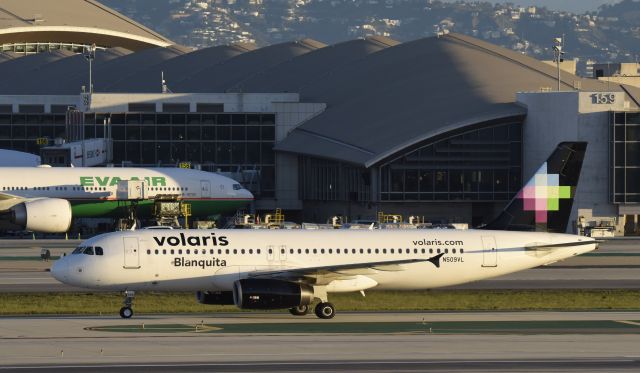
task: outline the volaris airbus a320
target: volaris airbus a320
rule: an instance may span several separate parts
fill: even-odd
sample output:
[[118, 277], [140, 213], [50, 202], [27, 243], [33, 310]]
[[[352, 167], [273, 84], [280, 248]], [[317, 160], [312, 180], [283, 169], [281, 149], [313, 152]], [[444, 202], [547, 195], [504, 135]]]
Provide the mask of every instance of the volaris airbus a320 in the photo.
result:
[[206, 304], [231, 304], [248, 309], [289, 309], [293, 315], [305, 315], [316, 298], [315, 315], [327, 319], [335, 316], [335, 307], [328, 301], [331, 293], [379, 290], [408, 290], [437, 288], [490, 278], [555, 262], [597, 249], [597, 243], [591, 238], [565, 234], [586, 147], [585, 142], [560, 143], [550, 157], [496, 219], [483, 229], [471, 230], [251, 230], [141, 230], [106, 234], [92, 238], [81, 244], [73, 253], [55, 262], [51, 272], [60, 281], [74, 286], [125, 292], [125, 302], [119, 314], [126, 319], [133, 315], [132, 302], [135, 291], [195, 291], [199, 302]]

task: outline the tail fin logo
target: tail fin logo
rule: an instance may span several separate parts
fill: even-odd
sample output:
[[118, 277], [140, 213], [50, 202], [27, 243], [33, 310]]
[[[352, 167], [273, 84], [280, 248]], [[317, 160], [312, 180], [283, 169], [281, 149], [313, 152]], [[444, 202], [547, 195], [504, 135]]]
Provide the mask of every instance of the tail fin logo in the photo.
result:
[[531, 211], [535, 213], [535, 223], [547, 223], [548, 215], [548, 211], [560, 211], [560, 199], [571, 199], [571, 186], [565, 186], [559, 185], [559, 174], [548, 174], [547, 169], [547, 163], [546, 161], [518, 194], [517, 198], [522, 199], [524, 211]]

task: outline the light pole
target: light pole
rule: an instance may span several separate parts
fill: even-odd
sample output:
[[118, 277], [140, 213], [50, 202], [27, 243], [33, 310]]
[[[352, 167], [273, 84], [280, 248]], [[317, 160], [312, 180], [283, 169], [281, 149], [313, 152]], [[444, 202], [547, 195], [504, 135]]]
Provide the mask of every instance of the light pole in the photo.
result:
[[563, 60], [562, 56], [563, 56], [565, 52], [561, 49], [563, 49], [563, 42], [562, 38], [555, 38], [554, 41], [554, 45], [553, 49], [554, 53], [554, 61], [556, 62], [557, 66], [557, 91], [559, 92], [561, 88], [561, 73], [560, 64]]
[[85, 47], [84, 51], [84, 55], [85, 59], [89, 62], [89, 94], [93, 93], [92, 67], [92, 63], [95, 58], [96, 49], [96, 45], [92, 44], [91, 46]]

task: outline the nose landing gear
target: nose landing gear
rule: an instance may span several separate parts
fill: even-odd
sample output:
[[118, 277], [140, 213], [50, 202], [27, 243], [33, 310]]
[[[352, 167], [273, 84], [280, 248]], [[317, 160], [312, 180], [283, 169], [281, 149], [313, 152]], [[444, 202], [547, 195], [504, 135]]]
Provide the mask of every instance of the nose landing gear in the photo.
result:
[[123, 302], [123, 307], [121, 308], [119, 313], [121, 317], [127, 319], [132, 317], [133, 315], [132, 305], [134, 296], [135, 296], [135, 292], [133, 291], [125, 291], [124, 294], [125, 294], [125, 298]]

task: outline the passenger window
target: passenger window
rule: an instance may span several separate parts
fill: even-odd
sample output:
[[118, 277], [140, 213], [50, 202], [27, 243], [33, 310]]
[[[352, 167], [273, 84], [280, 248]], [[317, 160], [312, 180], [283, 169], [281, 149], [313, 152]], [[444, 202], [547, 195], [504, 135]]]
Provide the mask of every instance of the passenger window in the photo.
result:
[[243, 254], [245, 254], [245, 249], [241, 249], [241, 254], [245, 255]]
[[332, 254], [332, 249], [328, 249], [329, 254]]
[[261, 249], [257, 249], [257, 254], [260, 254], [261, 253]]
[[452, 249], [452, 253], [455, 254], [456, 253], [456, 249], [454, 249], [456, 248]]
[[423, 253], [424, 255], [426, 251], [423, 247], [421, 250], [422, 255]]
[[383, 249], [383, 254], [386, 254], [387, 253], [387, 249]]
[[162, 251], [163, 255], [166, 255], [167, 252], [166, 249], [163, 249]]
[[186, 252], [186, 254], [190, 254], [190, 249], [187, 249]]
[[356, 249], [352, 249], [352, 254], [356, 254]]
[[379, 254], [379, 249], [376, 248], [375, 251], [376, 254]]
[[210, 255], [214, 255], [215, 251], [214, 249], [210, 249]]
[[464, 249], [461, 248], [460, 251], [461, 254], [464, 253]]
[[158, 253], [159, 255], [159, 251], [157, 248], [155, 251], [156, 256]]
[[300, 249], [298, 249], [298, 254], [301, 254], [302, 252], [302, 250]]
[[313, 254], [317, 254], [317, 249], [313, 249]]
[[324, 254], [325, 253], [325, 249], [323, 247], [321, 250], [321, 254]]
[[237, 254], [237, 249], [233, 249], [233, 254]]
[[338, 249], [340, 248], [336, 249], [336, 253], [339, 254], [340, 254], [340, 249]]
[[198, 254], [198, 249], [194, 249], [194, 254]]
[[394, 254], [395, 252], [393, 248], [391, 248], [390, 251], [391, 254]]
[[445, 253], [448, 253], [448, 249], [445, 249]]
[[147, 251], [148, 256], [149, 255], [151, 254], [151, 250], [149, 248]]
[[433, 253], [433, 249], [429, 249], [429, 253], [432, 254]]
[[249, 249], [249, 254], [253, 254], [253, 249]]
[[221, 255], [222, 253], [222, 249], [218, 249], [218, 254]]
[[305, 253], [308, 254], [309, 254], [309, 249], [305, 249]]
[[269, 254], [272, 254], [273, 252], [272, 248], [271, 250], [270, 248], [268, 251]]
[[437, 251], [438, 254], [442, 251], [438, 248]]
[[365, 251], [361, 248], [360, 250], [360, 254], [363, 254], [364, 252]]
[[370, 254], [371, 254], [371, 249], [367, 249], [367, 253]]
[[171, 255], [174, 255], [175, 252], [174, 249], [171, 249], [170, 251]]
[[100, 247], [95, 247], [95, 254], [98, 255], [102, 256], [103, 254], [103, 249]]

